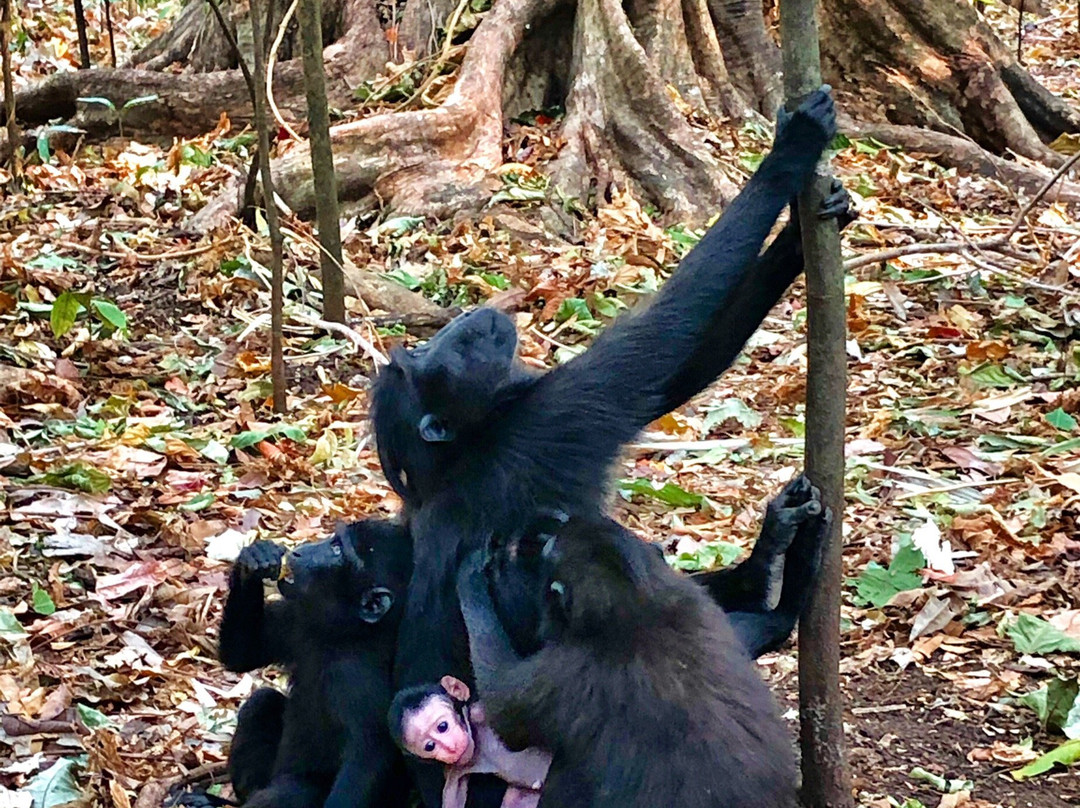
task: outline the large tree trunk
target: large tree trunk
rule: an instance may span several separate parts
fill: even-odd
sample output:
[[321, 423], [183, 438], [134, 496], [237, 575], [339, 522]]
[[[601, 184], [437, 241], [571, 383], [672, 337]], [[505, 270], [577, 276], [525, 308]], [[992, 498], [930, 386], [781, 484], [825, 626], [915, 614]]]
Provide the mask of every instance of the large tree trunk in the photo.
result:
[[967, 137], [996, 153], [1008, 151], [1056, 165], [1064, 160], [1043, 143], [1063, 133], [1080, 130], [1080, 113], [1036, 83], [968, 2], [956, 0], [826, 0], [822, 17], [823, 54], [827, 77], [865, 98], [875, 94], [889, 123], [930, 127], [940, 132]]
[[[476, 16], [471, 0], [407, 0], [399, 16], [377, 0], [325, 0], [328, 86], [332, 106], [349, 109], [357, 86], [391, 70], [443, 70], [447, 64], [447, 20], [480, 19], [470, 36], [460, 23], [450, 35], [454, 44], [469, 40], [452, 92], [435, 102], [421, 92], [397, 111], [385, 111], [333, 127], [335, 158], [343, 200], [373, 200], [404, 212], [441, 214], [484, 205], [498, 187], [506, 120], [525, 111], [561, 106], [561, 152], [546, 170], [552, 181], [552, 198], [590, 206], [616, 186], [629, 188], [674, 218], [700, 223], [732, 195], [736, 184], [720, 168], [706, 117], [739, 121], [772, 115], [780, 103], [779, 54], [763, 18], [761, 0], [496, 0], [491, 10]], [[1044, 173], [991, 155], [1016, 154], [1054, 166], [1061, 158], [1044, 144], [1063, 132], [1080, 131], [1080, 114], [1034, 81], [965, 0], [825, 0], [821, 11], [826, 72], [849, 112], [859, 119], [852, 131], [876, 131], [918, 146], [909, 126], [927, 127], [972, 146], [937, 155], [965, 170], [988, 170], [1026, 188], [1039, 185]], [[134, 58], [132, 69], [59, 73], [18, 95], [20, 115], [33, 125], [63, 117], [95, 134], [116, 134], [116, 122], [78, 97], [105, 96], [119, 107], [132, 98], [157, 93], [159, 102], [131, 108], [122, 121], [127, 135], [194, 136], [213, 126], [224, 111], [237, 126], [251, 121], [247, 92], [205, 0], [191, 0], [171, 29]], [[274, 77], [274, 96], [286, 120], [301, 121], [306, 117], [301, 70], [287, 28]], [[295, 210], [311, 214], [315, 195], [305, 143], [274, 162], [283, 196]], [[224, 4], [242, 50], [251, 49], [243, 2]], [[178, 61], [188, 65], [184, 74], [154, 72]], [[281, 21], [291, 0], [273, 0], [276, 19]], [[408, 65], [407, 58], [432, 53], [426, 62]]]

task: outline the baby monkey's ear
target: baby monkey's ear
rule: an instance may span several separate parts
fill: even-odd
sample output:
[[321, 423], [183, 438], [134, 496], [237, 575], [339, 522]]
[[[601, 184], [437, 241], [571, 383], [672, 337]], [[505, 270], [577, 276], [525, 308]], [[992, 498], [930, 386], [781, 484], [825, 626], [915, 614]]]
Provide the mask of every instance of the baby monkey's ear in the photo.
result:
[[440, 683], [442, 687], [451, 698], [461, 702], [467, 702], [471, 696], [469, 688], [465, 683], [453, 676], [447, 675], [441, 678]]

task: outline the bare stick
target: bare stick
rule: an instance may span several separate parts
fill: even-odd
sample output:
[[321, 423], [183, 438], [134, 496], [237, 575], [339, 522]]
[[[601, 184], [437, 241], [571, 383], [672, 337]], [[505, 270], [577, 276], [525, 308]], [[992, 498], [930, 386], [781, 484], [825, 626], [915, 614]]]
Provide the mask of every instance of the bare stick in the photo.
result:
[[321, 6], [320, 0], [304, 0], [300, 13], [300, 29], [309, 125], [310, 155], [313, 176], [318, 190], [315, 196], [323, 296], [323, 315], [328, 320], [340, 323], [345, 323], [344, 278], [342, 269], [343, 253], [341, 238], [336, 176], [330, 132], [329, 110], [323, 61]]
[[14, 30], [14, 21], [13, 0], [2, 0], [2, 15], [0, 15], [0, 44], [4, 93], [4, 104], [8, 141], [11, 147], [11, 156], [10, 163], [13, 185], [21, 187], [22, 177], [22, 157], [19, 128], [16, 117], [15, 97], [11, 59], [10, 46]]
[[117, 69], [117, 61], [115, 45], [115, 40], [111, 15], [111, 4], [110, 0], [104, 0], [104, 6], [106, 25], [110, 45], [111, 65], [113, 69]]
[[269, 231], [272, 251], [271, 268], [271, 374], [273, 385], [273, 405], [276, 412], [281, 413], [286, 410], [286, 379], [283, 352], [283, 238], [280, 227], [277, 207], [274, 202], [274, 186], [271, 170], [269, 129], [265, 91], [266, 59], [265, 50], [266, 44], [258, 1], [252, 0], [250, 17], [253, 31], [255, 72], [254, 114], [258, 139], [258, 157], [263, 188], [264, 208]]
[[1023, 223], [1034, 207], [1051, 189], [1080, 159], [1080, 151], [1073, 155], [1061, 166], [1055, 172], [1044, 184], [1039, 190], [1021, 209], [1015, 219], [1012, 226], [1003, 238], [1007, 240], [1011, 238]]
[[294, 312], [290, 314], [291, 319], [304, 324], [319, 328], [328, 332], [337, 334], [349, 340], [374, 362], [376, 366], [384, 366], [389, 364], [389, 360], [383, 352], [359, 332], [347, 325], [321, 319], [311, 316]]
[[74, 0], [74, 7], [80, 56], [80, 69], [89, 69], [91, 66], [91, 60], [89, 50], [87, 32], [87, 26], [84, 7], [82, 0]]
[[[1080, 151], [1070, 157], [1040, 188], [1021, 208], [1006, 232], [1000, 235], [981, 240], [946, 241], [935, 243], [922, 243], [905, 245], [858, 256], [845, 262], [844, 266], [847, 271], [909, 255], [926, 254], [964, 253], [973, 249], [979, 251], [1004, 251], [1013, 237], [1026, 220], [1033, 209], [1080, 159]], [[1023, 279], [1026, 283], [1045, 290], [1060, 293], [1067, 292], [1063, 288], [1039, 284]]]
[[[844, 290], [844, 272], [837, 221], [816, 216], [831, 186], [831, 177], [820, 171], [797, 200], [806, 270], [808, 317], [808, 370], [806, 400], [806, 472], [834, 517], [824, 548], [819, 581], [799, 622], [799, 684], [802, 787], [800, 798], [805, 808], [847, 808], [852, 805], [850, 778], [846, 768], [839, 667], [844, 498], [844, 446], [846, 391], [846, 312]], [[780, 23], [785, 96], [788, 109], [821, 85], [821, 65], [815, 0], [780, 0]]]

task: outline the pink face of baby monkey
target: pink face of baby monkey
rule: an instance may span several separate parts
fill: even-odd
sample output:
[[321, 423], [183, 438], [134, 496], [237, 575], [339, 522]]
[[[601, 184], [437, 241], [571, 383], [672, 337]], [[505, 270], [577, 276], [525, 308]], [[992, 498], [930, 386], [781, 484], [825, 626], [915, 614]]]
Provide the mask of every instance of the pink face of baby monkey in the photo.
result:
[[432, 759], [448, 765], [465, 765], [473, 753], [473, 740], [460, 712], [449, 697], [432, 694], [417, 709], [406, 714], [402, 735], [408, 751], [422, 759]]

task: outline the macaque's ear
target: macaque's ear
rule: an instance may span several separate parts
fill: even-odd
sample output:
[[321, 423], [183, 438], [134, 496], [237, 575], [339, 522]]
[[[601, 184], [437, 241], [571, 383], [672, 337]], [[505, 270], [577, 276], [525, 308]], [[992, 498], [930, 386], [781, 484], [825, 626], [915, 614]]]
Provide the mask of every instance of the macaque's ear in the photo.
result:
[[470, 697], [470, 691], [468, 687], [465, 683], [453, 676], [446, 675], [439, 681], [442, 687], [450, 697], [458, 701], [467, 702]]

